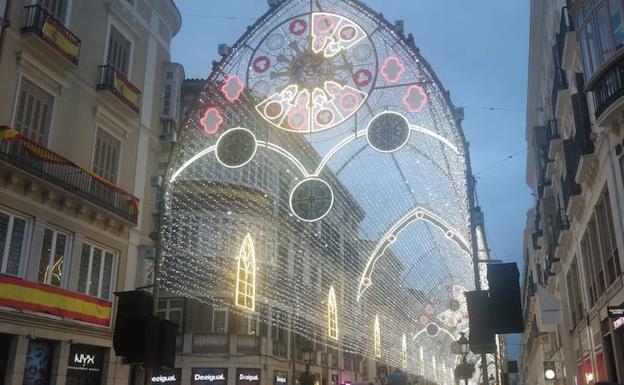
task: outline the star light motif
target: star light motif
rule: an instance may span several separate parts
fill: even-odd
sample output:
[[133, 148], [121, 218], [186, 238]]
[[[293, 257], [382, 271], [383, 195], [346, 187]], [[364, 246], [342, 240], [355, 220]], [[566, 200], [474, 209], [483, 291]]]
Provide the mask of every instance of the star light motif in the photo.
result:
[[221, 88], [221, 91], [224, 97], [230, 102], [237, 101], [240, 97], [244, 90], [244, 85], [238, 76], [234, 75], [230, 75], [226, 80]]
[[408, 111], [413, 113], [417, 112], [421, 112], [428, 101], [428, 97], [423, 88], [417, 85], [411, 85], [408, 89], [402, 100], [404, 104]]
[[204, 112], [200, 120], [200, 124], [202, 127], [204, 132], [209, 135], [213, 135], [217, 133], [224, 121], [224, 119], [217, 107], [208, 107]]

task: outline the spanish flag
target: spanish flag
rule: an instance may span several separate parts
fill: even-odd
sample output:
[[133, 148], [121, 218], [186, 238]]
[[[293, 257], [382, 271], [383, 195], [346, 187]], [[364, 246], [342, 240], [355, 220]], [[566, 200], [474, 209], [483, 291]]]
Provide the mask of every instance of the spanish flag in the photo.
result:
[[16, 139], [20, 136], [19, 132], [7, 126], [0, 126], [0, 141], [10, 141]]
[[112, 309], [112, 303], [104, 300], [50, 286], [3, 275], [0, 275], [0, 307], [7, 307], [15, 309], [44, 313], [109, 327]]
[[68, 34], [54, 19], [48, 17], [42, 27], [42, 33], [44, 40], [54, 47], [57, 51], [67, 58], [73, 61], [77, 61], [80, 44], [76, 38]]

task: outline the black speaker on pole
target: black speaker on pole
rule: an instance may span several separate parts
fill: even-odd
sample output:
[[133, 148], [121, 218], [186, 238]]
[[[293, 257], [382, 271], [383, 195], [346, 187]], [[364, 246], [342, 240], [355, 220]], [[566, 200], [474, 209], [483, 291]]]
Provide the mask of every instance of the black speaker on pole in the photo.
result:
[[157, 365], [160, 367], [175, 369], [176, 342], [178, 325], [170, 321], [161, 319], [159, 326], [159, 341]]
[[470, 350], [474, 353], [478, 354], [483, 353], [493, 353], [496, 351], [495, 338], [495, 332], [491, 323], [491, 313], [493, 312], [490, 303], [490, 299], [488, 295], [488, 291], [480, 290], [482, 291], [475, 291], [465, 292], [469, 317], [469, 334]]
[[497, 309], [492, 314], [492, 323], [494, 330], [497, 334], [516, 333], [522, 333], [524, 330], [524, 324], [521, 303], [521, 296], [519, 280], [519, 272], [516, 263], [507, 263], [503, 264], [489, 264], [487, 273], [492, 309]]
[[146, 366], [157, 366], [159, 355], [159, 345], [160, 325], [161, 321], [158, 317], [151, 315], [145, 316], [135, 316], [122, 318], [117, 320], [113, 338], [113, 346], [117, 355], [122, 357], [122, 362], [130, 364], [142, 364]]

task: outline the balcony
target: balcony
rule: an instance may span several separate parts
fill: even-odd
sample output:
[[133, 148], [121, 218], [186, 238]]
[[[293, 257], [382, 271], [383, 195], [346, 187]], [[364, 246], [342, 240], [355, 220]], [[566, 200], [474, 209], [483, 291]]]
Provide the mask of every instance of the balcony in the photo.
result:
[[79, 38], [66, 28], [64, 27], [62, 23], [45, 10], [42, 6], [38, 5], [25, 6], [26, 14], [25, 23], [21, 30], [24, 33], [32, 33], [37, 36], [50, 47], [63, 57], [68, 60], [74, 65], [78, 65], [81, 42]]
[[0, 160], [12, 166], [25, 171], [59, 188], [69, 192], [94, 204], [134, 224], [137, 224], [139, 199], [104, 179], [76, 164], [70, 160], [28, 139], [12, 129], [5, 126], [0, 126]]
[[193, 353], [216, 353], [225, 354], [229, 352], [229, 336], [226, 334], [193, 334], [192, 341], [192, 349]]
[[256, 336], [248, 335], [237, 335], [237, 352], [247, 354], [260, 354], [260, 337]]
[[592, 82], [589, 91], [593, 91], [596, 110], [596, 120], [602, 123], [603, 119], [602, 115], [624, 95], [624, 55], [620, 55], [618, 58], [606, 64], [601, 73]]
[[141, 91], [135, 86], [119, 71], [110, 65], [98, 66], [98, 79], [97, 90], [106, 90], [108, 91], [129, 108], [137, 114], [140, 110]]

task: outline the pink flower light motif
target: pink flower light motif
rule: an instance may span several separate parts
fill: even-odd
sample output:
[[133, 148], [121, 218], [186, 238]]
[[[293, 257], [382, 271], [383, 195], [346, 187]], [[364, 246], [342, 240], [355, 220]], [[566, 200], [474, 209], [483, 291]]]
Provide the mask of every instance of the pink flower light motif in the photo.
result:
[[408, 89], [402, 100], [404, 105], [408, 111], [414, 113], [421, 112], [428, 101], [428, 97], [423, 88], [417, 85], [411, 85]]
[[399, 58], [395, 56], [389, 56], [385, 61], [381, 69], [381, 74], [384, 79], [387, 83], [392, 84], [398, 82], [405, 71], [405, 66]]
[[229, 75], [221, 88], [221, 91], [223, 95], [229, 102], [233, 102], [239, 99], [244, 90], [244, 85], [238, 76], [234, 75]]
[[217, 107], [208, 107], [204, 112], [200, 120], [200, 124], [202, 127], [204, 132], [209, 135], [213, 135], [217, 133], [224, 121], [224, 119]]

